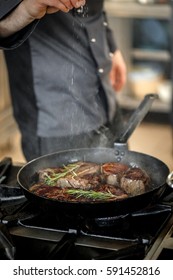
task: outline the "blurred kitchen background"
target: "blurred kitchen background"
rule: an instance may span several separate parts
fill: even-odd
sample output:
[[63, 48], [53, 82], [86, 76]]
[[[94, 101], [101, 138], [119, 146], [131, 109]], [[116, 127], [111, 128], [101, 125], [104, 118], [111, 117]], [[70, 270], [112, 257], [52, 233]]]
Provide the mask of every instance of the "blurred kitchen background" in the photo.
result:
[[[149, 113], [140, 126], [138, 127], [130, 138], [129, 145], [129, 149], [145, 153], [162, 160], [173, 171], [173, 122], [172, 87], [172, 68], [173, 38], [172, 40], [173, 32], [173, 6], [172, 1], [162, 0], [107, 0], [105, 3], [105, 8], [108, 14], [109, 23], [115, 34], [117, 43], [123, 54], [128, 68], [128, 80], [127, 85], [121, 94], [119, 93], [118, 98], [126, 118], [130, 115], [147, 93], [157, 93], [159, 97], [153, 104]], [[22, 153], [20, 145], [20, 133], [13, 117], [8, 82], [8, 76], [4, 59], [3, 52], [0, 50], [0, 147], [0, 160], [4, 157], [11, 157], [14, 163], [25, 163], [25, 159]]]

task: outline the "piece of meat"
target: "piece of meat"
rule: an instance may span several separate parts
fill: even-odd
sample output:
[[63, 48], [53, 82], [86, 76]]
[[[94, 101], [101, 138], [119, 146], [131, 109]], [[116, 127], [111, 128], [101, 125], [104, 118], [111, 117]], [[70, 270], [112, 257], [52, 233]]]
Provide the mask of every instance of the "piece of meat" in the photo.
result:
[[75, 171], [76, 175], [80, 176], [81, 177], [85, 176], [83, 175], [99, 174], [100, 172], [100, 164], [95, 163], [91, 162], [77, 162], [76, 165], [77, 163], [78, 167]]
[[58, 179], [56, 183], [56, 186], [59, 187], [64, 187], [75, 188], [86, 190], [94, 189], [95, 188], [100, 184], [101, 180], [100, 181], [100, 176], [96, 174], [92, 175], [93, 174], [86, 174], [88, 175], [78, 176], [70, 176], [70, 175], [63, 178]]
[[38, 181], [41, 182], [45, 182], [45, 181], [47, 178], [47, 176], [53, 177], [55, 174], [63, 172], [63, 168], [61, 167], [53, 167], [49, 168], [41, 169], [38, 171]]
[[[64, 165], [64, 167], [58, 167], [46, 168], [38, 171], [38, 178], [39, 182], [43, 182], [56, 186], [68, 187], [72, 186], [77, 187], [81, 185], [86, 185], [88, 180], [89, 179], [83, 177], [100, 173], [100, 165], [95, 163], [89, 162], [77, 162], [73, 164]], [[83, 180], [80, 179], [83, 178]]]
[[129, 166], [125, 164], [114, 162], [109, 162], [107, 163], [106, 163], [101, 166], [102, 174], [103, 174], [105, 178], [105, 182], [108, 184], [114, 185], [115, 186], [119, 186], [120, 184], [120, 180], [124, 173], [125, 172], [129, 169]]
[[133, 196], [141, 194], [145, 192], [146, 188], [148, 185], [150, 180], [149, 177], [144, 170], [143, 170], [139, 168], [135, 167], [133, 168], [129, 168], [122, 177], [120, 181], [120, 185], [123, 190], [131, 196]]
[[80, 188], [84, 190], [88, 190], [93, 188], [97, 186], [100, 182], [100, 175], [99, 177], [100, 169], [100, 165], [95, 163], [89, 162], [78, 162], [74, 164], [78, 167], [73, 170], [73, 171], [68, 173], [64, 176], [56, 180], [55, 185], [58, 187]]

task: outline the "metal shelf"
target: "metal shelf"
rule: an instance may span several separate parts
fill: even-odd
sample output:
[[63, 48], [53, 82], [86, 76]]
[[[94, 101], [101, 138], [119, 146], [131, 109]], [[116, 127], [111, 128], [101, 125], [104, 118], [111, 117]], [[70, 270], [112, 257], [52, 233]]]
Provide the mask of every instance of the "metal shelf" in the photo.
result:
[[136, 59], [137, 59], [141, 60], [140, 59], [156, 61], [170, 62], [171, 58], [171, 56], [169, 52], [165, 50], [152, 50], [136, 49], [135, 48], [131, 50], [131, 56]]
[[141, 5], [140, 3], [130, 2], [125, 2], [127, 3], [120, 1], [109, 0], [105, 1], [105, 8], [108, 13], [112, 16], [127, 18], [148, 18], [167, 19], [171, 19], [171, 6], [168, 4], [155, 4]]

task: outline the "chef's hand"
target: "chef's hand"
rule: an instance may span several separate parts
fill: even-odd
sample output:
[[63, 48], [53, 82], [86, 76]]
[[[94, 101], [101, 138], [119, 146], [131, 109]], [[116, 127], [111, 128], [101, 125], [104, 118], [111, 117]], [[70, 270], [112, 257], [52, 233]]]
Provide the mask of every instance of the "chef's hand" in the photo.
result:
[[12, 35], [25, 27], [34, 21], [40, 19], [46, 14], [50, 14], [54, 13], [58, 11], [68, 12], [70, 10], [74, 8], [78, 8], [81, 6], [85, 5], [85, 0], [23, 0], [16, 8], [3, 19], [0, 22], [0, 37], [4, 38], [9, 36]]
[[126, 82], [126, 74], [127, 70], [126, 69], [126, 65], [124, 61], [123, 57], [120, 51], [118, 49], [112, 56], [112, 68], [110, 72], [110, 80], [112, 85], [116, 92], [117, 92], [121, 91], [124, 86]]
[[35, 19], [39, 19], [43, 17], [46, 14], [50, 14], [54, 13], [58, 11], [69, 12], [69, 10], [73, 9], [74, 8], [78, 8], [81, 6], [85, 5], [85, 0], [23, 0], [21, 3], [25, 9], [26, 13], [28, 13], [28, 15]]

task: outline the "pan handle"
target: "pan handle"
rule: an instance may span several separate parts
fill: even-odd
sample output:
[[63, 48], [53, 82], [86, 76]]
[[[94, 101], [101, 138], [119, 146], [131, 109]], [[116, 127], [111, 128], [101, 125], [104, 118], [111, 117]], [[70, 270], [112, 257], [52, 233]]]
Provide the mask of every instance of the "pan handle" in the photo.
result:
[[158, 95], [156, 94], [146, 94], [143, 100], [138, 107], [134, 112], [130, 118], [124, 129], [124, 130], [121, 134], [115, 141], [115, 143], [127, 143], [127, 141], [131, 135], [134, 131], [136, 127], [140, 124], [149, 111], [154, 100], [158, 98]]

